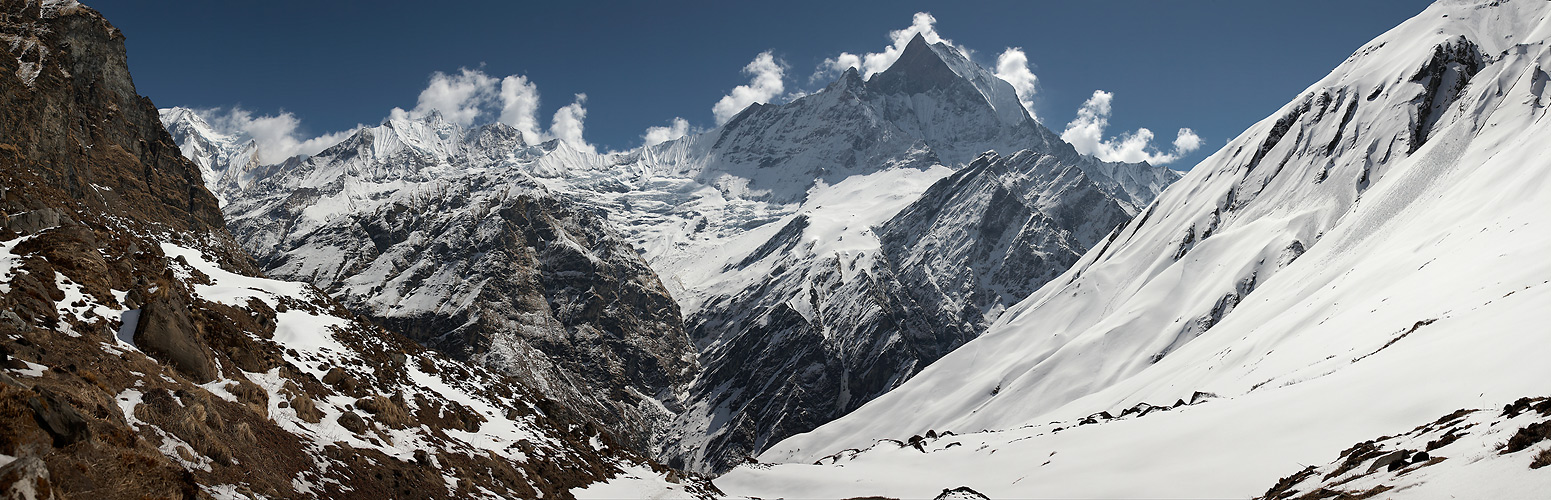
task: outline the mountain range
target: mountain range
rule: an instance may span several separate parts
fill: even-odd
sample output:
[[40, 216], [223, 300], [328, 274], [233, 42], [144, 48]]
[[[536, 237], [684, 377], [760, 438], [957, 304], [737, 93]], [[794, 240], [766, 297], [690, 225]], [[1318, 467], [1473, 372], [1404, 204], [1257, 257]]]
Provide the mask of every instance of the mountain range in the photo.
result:
[[153, 105], [134, 91], [119, 30], [74, 0], [6, 0], [0, 30], [0, 196], [0, 456], [0, 490], [16, 498], [1123, 498], [1189, 497], [1340, 498], [1534, 497], [1551, 484], [1551, 386], [1541, 351], [1548, 339], [1551, 174], [1545, 88], [1551, 72], [1551, 4], [1521, 0], [1442, 0], [1373, 41], [1188, 172], [1085, 156], [1031, 116], [1013, 87], [952, 43], [900, 38], [895, 62], [869, 76], [850, 68], [818, 92], [748, 107], [715, 128], [627, 151], [601, 153], [561, 140], [537, 141], [505, 123], [460, 124], [437, 111], [395, 114], [311, 155], [270, 159], [254, 138], [215, 126], [208, 111]]
[[[1029, 116], [1013, 89], [950, 45], [911, 39], [894, 65], [866, 80], [849, 70], [823, 90], [788, 103], [754, 105], [711, 131], [635, 151], [599, 155], [578, 150], [561, 141], [529, 146], [514, 129], [498, 123], [466, 129], [433, 114], [387, 120], [309, 158], [243, 170], [253, 145], [219, 136], [191, 110], [174, 108], [161, 113], [170, 131], [187, 131], [182, 150], [201, 165], [210, 165], [233, 232], [269, 275], [311, 283], [361, 313], [445, 352], [514, 374], [676, 467], [711, 473], [724, 471], [780, 439], [812, 429], [888, 391], [931, 362], [981, 333], [1005, 308], [1056, 275], [1113, 228], [1133, 216], [1178, 174], [1161, 167], [1103, 162], [1080, 154]], [[616, 274], [628, 285], [615, 291], [597, 286], [598, 274]], [[523, 210], [540, 216], [508, 217], [517, 202]], [[586, 217], [564, 228], [548, 220]]]

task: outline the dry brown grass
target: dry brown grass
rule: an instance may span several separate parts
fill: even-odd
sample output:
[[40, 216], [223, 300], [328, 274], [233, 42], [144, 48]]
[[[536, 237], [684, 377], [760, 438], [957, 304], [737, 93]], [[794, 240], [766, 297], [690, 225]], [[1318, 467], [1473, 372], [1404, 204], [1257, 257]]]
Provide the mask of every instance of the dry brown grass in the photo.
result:
[[1551, 465], [1551, 448], [1547, 448], [1536, 455], [1530, 466], [1531, 469], [1536, 469]]

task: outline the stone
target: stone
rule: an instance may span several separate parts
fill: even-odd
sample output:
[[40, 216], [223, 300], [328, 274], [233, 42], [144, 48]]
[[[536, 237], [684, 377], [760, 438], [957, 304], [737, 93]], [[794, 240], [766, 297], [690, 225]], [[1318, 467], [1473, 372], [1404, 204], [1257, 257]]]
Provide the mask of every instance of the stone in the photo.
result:
[[[1388, 470], [1394, 470], [1407, 464], [1405, 460], [1408, 454], [1408, 450], [1397, 450], [1380, 456], [1375, 460], [1368, 470], [1370, 473], [1389, 466]], [[1400, 466], [1391, 466], [1397, 462]]]
[[29, 398], [28, 403], [38, 424], [53, 437], [53, 446], [59, 448], [90, 439], [92, 434], [85, 420], [74, 408], [53, 392], [39, 386], [33, 390], [39, 395]]
[[63, 498], [52, 482], [46, 463], [35, 456], [24, 456], [0, 468], [0, 492], [6, 499], [25, 500], [49, 500]]
[[198, 383], [206, 383], [214, 380], [216, 373], [215, 363], [209, 349], [204, 343], [190, 317], [188, 305], [180, 298], [175, 296], [154, 297], [146, 303], [139, 319], [139, 324], [134, 335], [134, 344], [155, 359], [169, 364]]
[[356, 434], [363, 434], [367, 429], [367, 424], [360, 416], [352, 411], [344, 411], [337, 419], [338, 423], [346, 429]]

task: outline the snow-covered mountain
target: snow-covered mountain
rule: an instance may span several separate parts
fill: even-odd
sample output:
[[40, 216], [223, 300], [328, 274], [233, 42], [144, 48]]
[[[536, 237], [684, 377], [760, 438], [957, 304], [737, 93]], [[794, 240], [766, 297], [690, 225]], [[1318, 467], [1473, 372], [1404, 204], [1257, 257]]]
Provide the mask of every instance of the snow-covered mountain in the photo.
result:
[[[754, 105], [712, 131], [578, 168], [574, 160], [541, 158], [531, 171], [554, 189], [609, 208], [678, 298], [703, 366], [679, 417], [662, 441], [669, 462], [702, 471], [722, 471], [782, 438], [836, 418], [903, 382], [921, 367], [979, 334], [1004, 308], [1062, 270], [1112, 228], [1132, 216], [1178, 175], [1162, 167], [1101, 162], [1081, 155], [1027, 115], [1011, 87], [947, 44], [930, 44], [916, 36], [891, 67], [865, 81], [851, 70], [821, 91], [785, 104]], [[981, 153], [1027, 151], [1010, 159]]]
[[219, 195], [233, 187], [250, 185], [254, 176], [252, 170], [265, 165], [264, 159], [259, 158], [257, 142], [251, 139], [246, 140], [219, 132], [194, 110], [181, 107], [159, 109], [159, 118], [180, 148], [182, 154], [199, 166], [201, 175], [208, 190], [216, 194], [223, 204], [225, 200]]
[[618, 236], [603, 214], [555, 196], [518, 168], [525, 161], [569, 147], [558, 141], [530, 147], [515, 129], [498, 123], [470, 129], [450, 123], [434, 112], [423, 119], [395, 118], [361, 130], [317, 155], [268, 168], [248, 185], [225, 184], [230, 228], [268, 274], [313, 284], [358, 312], [427, 345], [514, 376], [643, 450], [653, 429], [670, 417], [662, 402], [674, 402], [698, 366], [675, 303], [643, 259]]
[[[519, 375], [632, 439], [653, 435], [653, 451], [678, 466], [698, 471], [721, 471], [787, 436], [812, 429], [895, 387], [928, 363], [978, 335], [1008, 307], [1062, 271], [1179, 176], [1164, 167], [1103, 162], [1081, 155], [1027, 115], [1013, 89], [952, 46], [912, 39], [893, 66], [867, 80], [851, 70], [823, 90], [788, 103], [754, 105], [712, 131], [629, 152], [601, 155], [579, 151], [562, 142], [526, 145], [512, 128], [497, 124], [465, 129], [432, 114], [422, 119], [396, 118], [366, 129], [316, 156], [253, 170], [252, 181], [221, 184], [233, 231], [270, 274], [315, 284], [354, 309], [430, 345]], [[608, 317], [620, 321], [599, 330], [590, 326]]]
[[[1360, 48], [1326, 77], [1197, 166], [1132, 220], [1086, 252], [1073, 267], [1006, 311], [983, 335], [937, 361], [900, 387], [832, 423], [779, 443], [760, 456], [761, 465], [740, 467], [717, 481], [730, 493], [763, 497], [930, 496], [964, 484], [991, 497], [1244, 497], [1258, 494], [1306, 464], [1331, 462], [1352, 443], [1405, 432], [1462, 408], [1496, 408], [1522, 397], [1551, 393], [1551, 366], [1541, 360], [1551, 313], [1551, 219], [1543, 212], [1551, 196], [1551, 122], [1546, 116], [1551, 49], [1551, 3], [1448, 1], [1440, 2]], [[1363, 479], [1359, 484], [1460, 484], [1447, 473], [1472, 468], [1423, 469], [1398, 483], [1393, 475]], [[1475, 462], [1480, 439], [1434, 448], [1431, 456]], [[1529, 459], [1483, 461], [1474, 474], [1496, 467], [1529, 467]], [[1418, 486], [1394, 496], [1440, 491]], [[1542, 488], [1551, 482], [1543, 473], [1533, 479]], [[1506, 470], [1494, 477], [1531, 478]]]

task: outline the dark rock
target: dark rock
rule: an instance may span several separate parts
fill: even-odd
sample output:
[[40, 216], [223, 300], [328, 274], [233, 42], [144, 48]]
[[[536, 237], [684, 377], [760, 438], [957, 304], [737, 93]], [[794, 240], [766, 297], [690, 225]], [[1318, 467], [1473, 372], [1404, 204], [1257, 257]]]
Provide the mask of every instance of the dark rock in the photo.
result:
[[29, 325], [19, 316], [13, 311], [9, 310], [0, 311], [0, 322], [2, 322], [6, 325], [17, 330], [25, 331]]
[[[1378, 456], [1368, 470], [1370, 473], [1381, 468], [1390, 467], [1392, 464], [1399, 463], [1402, 468], [1406, 464], [1405, 460], [1409, 453], [1407, 450], [1397, 450]], [[1388, 470], [1394, 470], [1400, 467], [1395, 467]]]
[[348, 377], [345, 371], [339, 367], [332, 367], [321, 379], [322, 382], [327, 385], [336, 385], [340, 383]]
[[990, 500], [988, 497], [969, 487], [965, 486], [951, 489], [945, 489], [937, 496], [933, 500]]
[[35, 234], [42, 230], [61, 225], [61, 213], [57, 210], [50, 208], [43, 208], [9, 216], [5, 221], [4, 228], [23, 234]]
[[59, 448], [90, 439], [92, 434], [84, 418], [70, 405], [51, 391], [38, 387], [33, 390], [39, 395], [28, 399], [28, 403], [38, 424], [53, 437], [53, 445]]
[[360, 416], [352, 411], [345, 411], [336, 419], [341, 426], [355, 434], [363, 434], [367, 429], [367, 424]]
[[209, 349], [203, 341], [190, 317], [188, 306], [181, 297], [169, 294], [164, 294], [150, 300], [143, 309], [134, 336], [135, 345], [152, 357], [169, 364], [198, 383], [205, 383], [215, 379], [216, 368]]

